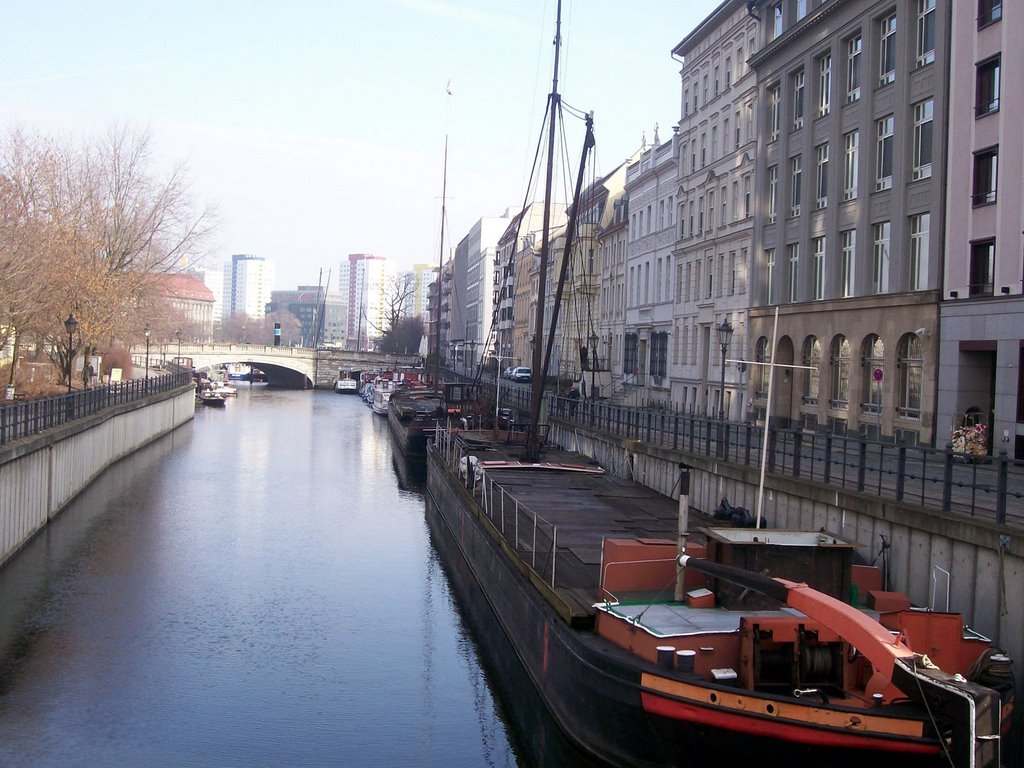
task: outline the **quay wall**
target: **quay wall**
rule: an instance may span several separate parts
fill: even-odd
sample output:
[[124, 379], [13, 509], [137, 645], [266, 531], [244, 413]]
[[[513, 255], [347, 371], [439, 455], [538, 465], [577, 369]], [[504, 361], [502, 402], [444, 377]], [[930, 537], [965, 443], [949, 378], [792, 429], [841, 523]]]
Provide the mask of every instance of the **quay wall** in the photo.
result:
[[[826, 530], [857, 545], [857, 553], [868, 563], [883, 564], [879, 554], [882, 535], [892, 545], [888, 552], [890, 590], [905, 593], [915, 605], [960, 612], [969, 626], [994, 641], [1012, 656], [1019, 690], [1024, 690], [1024, 532], [1006, 526], [807, 481], [765, 474], [763, 509], [768, 528]], [[756, 515], [759, 469], [600, 433], [587, 432], [553, 420], [548, 439], [562, 447], [588, 455], [616, 476], [632, 479], [671, 498], [679, 498], [680, 462], [690, 466], [689, 506], [710, 515], [723, 497]]]
[[170, 392], [153, 394], [145, 400], [121, 404], [42, 433], [0, 447], [0, 568], [110, 465], [193, 418], [195, 405], [194, 388], [189, 385]]

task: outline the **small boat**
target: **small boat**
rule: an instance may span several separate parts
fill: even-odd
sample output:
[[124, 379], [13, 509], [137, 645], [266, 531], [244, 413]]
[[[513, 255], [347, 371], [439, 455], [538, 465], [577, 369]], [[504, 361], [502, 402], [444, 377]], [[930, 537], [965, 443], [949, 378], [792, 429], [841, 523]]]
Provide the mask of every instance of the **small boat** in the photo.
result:
[[391, 431], [403, 455], [407, 457], [426, 457], [428, 436], [432, 436], [439, 421], [443, 423], [447, 416], [444, 399], [441, 395], [430, 390], [413, 390], [403, 389], [391, 395], [388, 406], [388, 418]]
[[226, 398], [222, 395], [212, 390], [205, 389], [201, 389], [196, 391], [196, 401], [207, 407], [224, 407], [226, 403]]
[[215, 394], [225, 397], [233, 397], [237, 396], [238, 388], [223, 381], [215, 384], [211, 391]]

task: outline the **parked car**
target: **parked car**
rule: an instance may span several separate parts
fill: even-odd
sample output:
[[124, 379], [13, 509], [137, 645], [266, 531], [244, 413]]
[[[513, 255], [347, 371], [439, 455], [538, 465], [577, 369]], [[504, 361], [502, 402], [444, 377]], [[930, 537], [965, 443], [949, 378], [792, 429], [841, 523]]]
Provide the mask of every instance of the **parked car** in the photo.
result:
[[510, 376], [511, 380], [517, 382], [528, 383], [532, 381], [532, 370], [528, 367], [524, 367], [520, 366], [515, 368]]
[[505, 368], [502, 374], [503, 378], [511, 379], [513, 371], [515, 370], [515, 366], [510, 366]]

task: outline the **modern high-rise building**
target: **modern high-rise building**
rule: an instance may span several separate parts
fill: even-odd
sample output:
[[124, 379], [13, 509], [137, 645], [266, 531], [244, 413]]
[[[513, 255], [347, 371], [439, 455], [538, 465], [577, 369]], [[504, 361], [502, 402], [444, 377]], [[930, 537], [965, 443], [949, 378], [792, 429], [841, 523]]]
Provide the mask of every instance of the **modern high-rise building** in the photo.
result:
[[258, 320], [264, 318], [266, 304], [269, 302], [275, 276], [274, 264], [262, 257], [249, 254], [235, 254], [224, 266], [224, 304], [223, 311], [225, 318], [234, 315], [244, 316]]
[[346, 348], [358, 350], [373, 349], [374, 340], [380, 337], [385, 329], [385, 293], [391, 272], [386, 257], [362, 253], [348, 255], [347, 259], [341, 261], [339, 273], [339, 289], [347, 295]]

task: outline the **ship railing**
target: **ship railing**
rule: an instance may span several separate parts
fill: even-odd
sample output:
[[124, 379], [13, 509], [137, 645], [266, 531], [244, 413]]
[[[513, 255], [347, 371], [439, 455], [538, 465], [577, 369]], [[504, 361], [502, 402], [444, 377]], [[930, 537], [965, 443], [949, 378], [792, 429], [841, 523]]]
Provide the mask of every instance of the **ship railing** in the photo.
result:
[[437, 449], [451, 471], [457, 474], [468, 490], [478, 501], [483, 514], [491, 523], [495, 532], [514, 550], [521, 561], [529, 566], [551, 588], [575, 585], [558, 583], [558, 525], [548, 520], [512, 495], [479, 466], [472, 453], [447, 430], [441, 428], [437, 433]]

